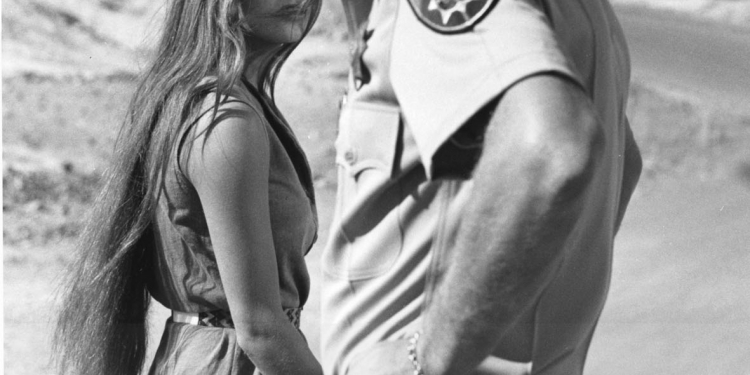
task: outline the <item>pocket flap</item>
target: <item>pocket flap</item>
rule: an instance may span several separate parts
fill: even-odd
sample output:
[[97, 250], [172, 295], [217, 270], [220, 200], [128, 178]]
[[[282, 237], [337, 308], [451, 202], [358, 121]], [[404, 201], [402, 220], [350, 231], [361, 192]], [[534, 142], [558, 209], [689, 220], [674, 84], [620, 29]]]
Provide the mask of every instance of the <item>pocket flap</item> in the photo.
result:
[[354, 103], [346, 104], [342, 109], [339, 121], [339, 132], [336, 142], [336, 162], [343, 166], [351, 176], [355, 177], [364, 170], [372, 168], [381, 170], [391, 176], [394, 168], [394, 160], [399, 132], [400, 118], [400, 107], [382, 104], [363, 103]]

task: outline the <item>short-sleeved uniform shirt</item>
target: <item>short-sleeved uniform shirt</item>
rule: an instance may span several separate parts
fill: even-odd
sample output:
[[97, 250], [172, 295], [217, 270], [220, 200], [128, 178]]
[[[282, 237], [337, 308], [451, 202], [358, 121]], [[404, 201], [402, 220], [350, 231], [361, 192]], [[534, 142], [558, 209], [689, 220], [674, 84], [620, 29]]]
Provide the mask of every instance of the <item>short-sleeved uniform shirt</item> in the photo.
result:
[[483, 145], [481, 135], [490, 109], [514, 83], [537, 74], [556, 74], [577, 83], [592, 99], [605, 134], [605, 149], [601, 169], [587, 198], [584, 216], [564, 246], [565, 259], [536, 306], [492, 352], [499, 357], [520, 361], [533, 361], [534, 371], [572, 374], [581, 373], [585, 354], [608, 290], [615, 219], [621, 186], [626, 120], [624, 112], [629, 84], [629, 59], [623, 34], [607, 0], [475, 0], [488, 6], [468, 15], [480, 14], [466, 30], [439, 32], [425, 15], [430, 12], [455, 11], [457, 2], [469, 7], [473, 1], [405, 0], [373, 0], [366, 23], [357, 21], [359, 2], [343, 0], [361, 37], [347, 96], [341, 112], [336, 147], [339, 172], [337, 204], [330, 237], [323, 255], [322, 344], [324, 372], [335, 375], [345, 374], [353, 358], [378, 341], [401, 338], [418, 329], [426, 290], [445, 268], [464, 206], [472, 191], [471, 169]]
[[[167, 308], [178, 311], [196, 313], [220, 310], [230, 312], [209, 231], [199, 196], [186, 174], [187, 146], [196, 136], [197, 127], [184, 125], [164, 176], [163, 191], [158, 202], [153, 225], [155, 246], [151, 254], [150, 280], [147, 287], [152, 296]], [[242, 102], [262, 119], [270, 150], [270, 163], [268, 177], [268, 190], [271, 228], [278, 272], [282, 309], [301, 308], [307, 300], [310, 288], [310, 280], [304, 257], [316, 240], [317, 218], [311, 176], [307, 161], [291, 129], [270, 103], [266, 101], [248, 85], [238, 85], [231, 90], [227, 100]], [[158, 351], [151, 368], [151, 374], [238, 374], [253, 373], [254, 366], [238, 345], [233, 328], [195, 326], [188, 324], [168, 322]], [[205, 116], [211, 116], [213, 101], [210, 97], [204, 100]], [[219, 116], [230, 115], [220, 107]], [[257, 121], [248, 121], [248, 126], [258, 126]]]

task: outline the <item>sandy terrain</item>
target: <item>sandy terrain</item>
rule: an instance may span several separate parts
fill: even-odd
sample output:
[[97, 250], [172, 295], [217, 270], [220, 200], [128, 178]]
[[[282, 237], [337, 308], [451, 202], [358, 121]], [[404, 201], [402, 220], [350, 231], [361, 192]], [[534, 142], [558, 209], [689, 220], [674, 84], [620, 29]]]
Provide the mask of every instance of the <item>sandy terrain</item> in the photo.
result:
[[[750, 279], [745, 269], [750, 262], [750, 150], [750, 117], [720, 103], [707, 102], [651, 79], [633, 85], [629, 112], [647, 167], [617, 241], [611, 293], [589, 355], [586, 374], [750, 374], [750, 296]], [[96, 191], [99, 173], [106, 164], [122, 110], [133, 88], [132, 77], [146, 51], [139, 47], [157, 7], [147, 0], [129, 1], [59, 0], [3, 0], [3, 97], [4, 369], [6, 374], [47, 374], [49, 319], [54, 315], [54, 291], [61, 271], [69, 260], [82, 215]], [[320, 280], [319, 257], [331, 218], [336, 181], [333, 160], [337, 101], [344, 89], [347, 51], [339, 9], [329, 2], [313, 35], [299, 49], [281, 75], [277, 94], [282, 110], [287, 115], [311, 161], [321, 217], [321, 240], [308, 257], [313, 280]], [[707, 14], [713, 20], [738, 24], [733, 18], [712, 16], [720, 6], [746, 9], [745, 1], [652, 1], [648, 5], [662, 8], [679, 6], [683, 12]], [[318, 283], [313, 282], [313, 292], [302, 321], [314, 352], [318, 354]], [[152, 312], [151, 352], [155, 349], [167, 311], [157, 305]], [[618, 5], [629, 6], [639, 0], [618, 0]]]
[[750, 288], [747, 266], [749, 262], [750, 185], [739, 180], [707, 180], [669, 177], [659, 179], [652, 185], [647, 183], [635, 198], [616, 244], [611, 291], [589, 353], [586, 374], [596, 374], [750, 374], [750, 300], [746, 291]]

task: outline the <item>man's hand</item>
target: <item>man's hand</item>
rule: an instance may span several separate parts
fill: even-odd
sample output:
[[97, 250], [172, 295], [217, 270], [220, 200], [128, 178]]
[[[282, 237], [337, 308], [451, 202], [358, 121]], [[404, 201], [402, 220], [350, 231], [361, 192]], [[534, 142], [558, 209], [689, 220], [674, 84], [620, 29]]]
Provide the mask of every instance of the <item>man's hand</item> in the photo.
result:
[[[409, 342], [406, 338], [400, 340], [379, 342], [366, 351], [354, 357], [348, 372], [349, 375], [413, 375], [414, 368], [408, 357], [407, 347]], [[529, 375], [531, 371], [531, 364], [508, 361], [497, 357], [490, 356], [483, 361], [473, 374], [478, 375]]]

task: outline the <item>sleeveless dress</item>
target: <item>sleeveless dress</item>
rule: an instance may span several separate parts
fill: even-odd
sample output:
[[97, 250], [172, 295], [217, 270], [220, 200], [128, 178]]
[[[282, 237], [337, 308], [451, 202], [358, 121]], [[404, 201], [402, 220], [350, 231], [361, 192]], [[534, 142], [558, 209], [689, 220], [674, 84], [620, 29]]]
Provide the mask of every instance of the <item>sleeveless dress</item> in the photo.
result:
[[[185, 167], [184, 156], [180, 152], [195, 134], [195, 126], [183, 126], [163, 178], [163, 188], [153, 222], [154, 248], [150, 253], [148, 289], [152, 296], [163, 305], [175, 311], [200, 314], [201, 321], [198, 325], [175, 322], [169, 318], [149, 374], [246, 374], [257, 373], [255, 367], [239, 346], [232, 323], [226, 324], [231, 318], [206, 221], [197, 192], [184, 173]], [[229, 94], [230, 99], [245, 103], [263, 117], [270, 148], [269, 189], [270, 219], [278, 269], [282, 305], [293, 324], [299, 328], [299, 312], [308, 298], [310, 282], [304, 257], [315, 242], [318, 225], [311, 174], [308, 162], [291, 129], [280, 114], [248, 82], [237, 86]]]

